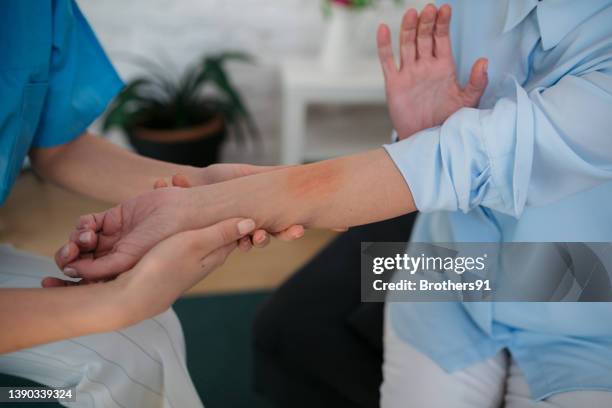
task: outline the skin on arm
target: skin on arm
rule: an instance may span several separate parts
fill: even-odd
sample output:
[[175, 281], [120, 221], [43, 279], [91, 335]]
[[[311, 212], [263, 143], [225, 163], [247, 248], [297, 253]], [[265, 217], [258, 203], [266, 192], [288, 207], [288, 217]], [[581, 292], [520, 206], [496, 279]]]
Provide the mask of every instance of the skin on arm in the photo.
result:
[[[256, 221], [258, 227], [271, 231], [285, 230], [285, 226], [297, 223], [308, 228], [323, 228], [330, 229], [355, 226], [391, 218], [416, 210], [409, 188], [403, 177], [383, 148], [362, 153], [301, 166], [296, 166], [270, 173], [251, 176], [193, 190], [190, 213], [201, 214], [202, 218], [222, 218], [244, 213]], [[241, 194], [247, 194], [252, 200], [246, 201], [237, 199]], [[252, 205], [260, 202], [264, 205]]]
[[222, 264], [235, 247], [238, 240], [253, 231], [255, 225], [252, 220], [238, 219], [229, 219], [207, 228], [180, 233], [160, 242], [131, 269], [114, 280], [96, 284], [77, 286], [71, 282], [56, 280], [54, 286], [64, 286], [50, 289], [0, 289], [0, 354], [45, 343], [96, 333], [120, 329], [156, 315], [167, 309], [181, 294]]
[[136, 195], [150, 190], [157, 179], [169, 177], [178, 173], [193, 177], [198, 169], [187, 166], [177, 165], [143, 157], [130, 152], [104, 139], [85, 132], [85, 134], [64, 145], [48, 148], [35, 148], [31, 150], [29, 155], [34, 169], [41, 177], [62, 187], [82, 194], [108, 202], [115, 203], [124, 201]]
[[95, 333], [114, 330], [129, 324], [128, 316], [120, 309], [123, 298], [121, 285], [117, 281], [102, 284], [56, 289], [0, 289], [0, 327], [3, 333], [0, 337], [0, 354], [44, 343]]
[[[94, 198], [113, 203], [119, 203], [155, 187], [172, 184], [183, 187], [211, 184], [249, 175], [276, 170], [283, 166], [256, 166], [245, 164], [217, 164], [202, 168], [174, 164], [148, 158], [133, 153], [99, 137], [86, 133], [65, 145], [49, 148], [36, 148], [31, 150], [29, 155], [35, 171], [42, 177], [62, 187]], [[247, 250], [253, 245], [263, 248], [270, 240], [265, 231], [257, 230], [251, 239], [247, 237], [241, 241], [241, 248]], [[275, 235], [281, 240], [290, 241], [303, 236], [302, 226], [294, 226]], [[94, 238], [93, 234], [82, 231], [79, 236], [84, 232], [83, 239]], [[96, 243], [86, 241], [84, 249]], [[76, 246], [71, 254], [76, 255]], [[77, 235], [75, 242], [80, 242]]]
[[200, 168], [160, 161], [135, 154], [114, 144], [103, 138], [87, 133], [64, 145], [48, 148], [34, 148], [28, 153], [33, 166], [39, 175], [47, 180], [67, 189], [108, 202], [117, 203], [124, 201], [138, 194], [148, 191], [159, 183], [166, 185], [171, 184], [175, 178], [178, 186], [185, 187], [216, 183], [239, 177], [275, 170], [283, 166], [257, 166], [245, 164], [216, 164]]
[[[228, 177], [227, 165], [213, 165], [208, 167], [209, 172], [207, 174], [211, 179], [215, 176], [214, 182], [199, 183], [201, 185], [210, 184], [248, 175], [256, 174], [260, 172], [271, 171], [270, 169], [276, 169], [285, 168], [289, 166], [268, 166], [268, 167], [234, 164], [229, 166], [233, 173], [238, 171], [242, 174], [235, 175], [230, 173], [231, 177]], [[261, 248], [265, 247], [270, 241], [270, 236], [265, 230], [259, 229], [254, 232], [252, 236], [242, 238], [238, 244], [238, 248], [244, 252], [248, 252], [252, 247]], [[178, 174], [173, 176], [169, 181], [162, 179], [156, 181], [154, 185], [154, 189], [161, 188], [165, 188], [170, 186], [186, 188], [193, 187], [191, 180], [182, 174]], [[301, 238], [304, 234], [304, 227], [300, 225], [293, 225], [286, 229], [274, 234], [275, 237], [283, 241], [290, 241]], [[347, 229], [338, 229], [338, 231], [344, 231]], [[218, 173], [220, 176], [215, 177]]]
[[97, 234], [96, 245], [90, 252], [84, 253], [75, 261], [66, 263], [61, 250], [56, 254], [56, 263], [69, 275], [95, 280], [113, 277], [130, 268], [156, 243], [178, 232], [201, 227], [232, 217], [245, 217], [255, 220], [257, 227], [272, 231], [281, 231], [294, 224], [315, 228], [339, 228], [369, 223], [398, 216], [415, 210], [415, 205], [405, 180], [384, 149], [377, 150], [302, 166], [296, 166], [189, 189], [163, 188], [144, 194], [102, 213], [83, 216], [82, 223]]

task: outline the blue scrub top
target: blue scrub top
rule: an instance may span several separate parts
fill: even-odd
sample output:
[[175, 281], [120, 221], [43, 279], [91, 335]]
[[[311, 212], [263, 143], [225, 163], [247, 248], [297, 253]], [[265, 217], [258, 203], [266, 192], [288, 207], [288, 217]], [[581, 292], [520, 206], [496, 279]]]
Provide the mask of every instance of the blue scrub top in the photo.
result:
[[123, 84], [109, 61], [90, 27], [75, 2], [70, 0], [1, 0], [0, 8], [0, 204], [4, 202], [21, 169], [25, 157], [31, 147], [50, 147], [66, 143], [78, 137], [102, 113], [109, 102], [120, 90]]

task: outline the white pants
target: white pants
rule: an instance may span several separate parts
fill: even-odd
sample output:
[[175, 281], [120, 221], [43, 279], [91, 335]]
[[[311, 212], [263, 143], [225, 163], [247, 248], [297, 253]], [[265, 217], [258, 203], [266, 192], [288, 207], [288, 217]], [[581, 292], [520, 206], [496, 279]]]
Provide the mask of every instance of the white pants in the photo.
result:
[[381, 408], [501, 408], [561, 408], [612, 407], [612, 393], [603, 391], [573, 391], [554, 395], [543, 401], [535, 401], [531, 399], [528, 385], [520, 369], [506, 351], [502, 351], [492, 358], [473, 365], [461, 371], [450, 373], [445, 371], [433, 361], [406, 342], [398, 338], [391, 324], [387, 307], [385, 314], [383, 379], [381, 390]]
[[[0, 356], [0, 372], [30, 379], [45, 385], [57, 387], [76, 387], [76, 402], [64, 404], [71, 407], [154, 408], [181, 408], [202, 407], [201, 401], [193, 385], [186, 367], [184, 338], [179, 321], [171, 309], [158, 316], [122, 330], [61, 341]], [[40, 287], [41, 278], [45, 276], [60, 276], [56, 266], [51, 260], [24, 253], [6, 245], [0, 245], [0, 288], [15, 288]]]

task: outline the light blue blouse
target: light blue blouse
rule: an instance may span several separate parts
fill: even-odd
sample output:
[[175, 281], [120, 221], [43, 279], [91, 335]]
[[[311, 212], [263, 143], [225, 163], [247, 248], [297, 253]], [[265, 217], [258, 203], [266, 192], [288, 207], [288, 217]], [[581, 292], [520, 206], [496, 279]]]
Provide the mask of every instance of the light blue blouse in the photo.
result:
[[81, 135], [94, 119], [102, 113], [108, 103], [123, 85], [75, 2], [71, 0], [1, 0], [0, 5], [0, 204], [5, 200], [22, 166], [25, 157], [31, 147], [49, 147], [66, 143]]
[[[419, 242], [612, 242], [612, 0], [529, 0], [463, 1], [450, 1], [453, 8], [452, 38], [460, 79], [466, 82], [472, 63], [480, 56], [488, 57], [490, 83], [478, 109], [460, 109], [441, 126], [425, 130], [405, 140], [385, 147], [404, 177], [421, 212], [411, 240]], [[534, 398], [542, 399], [552, 394], [577, 389], [602, 389], [612, 391], [612, 303], [390, 303], [391, 321], [399, 336], [421, 350], [448, 371], [458, 370], [507, 348], [524, 372]]]

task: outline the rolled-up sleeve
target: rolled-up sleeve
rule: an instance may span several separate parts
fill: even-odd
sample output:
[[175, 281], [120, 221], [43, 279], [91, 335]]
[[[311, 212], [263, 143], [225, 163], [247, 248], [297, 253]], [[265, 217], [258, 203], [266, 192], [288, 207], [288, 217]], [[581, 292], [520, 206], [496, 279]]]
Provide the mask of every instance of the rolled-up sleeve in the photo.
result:
[[107, 57], [77, 5], [73, 0], [58, 0], [53, 2], [53, 28], [52, 33], [53, 43], [48, 81], [48, 89], [39, 123], [34, 136], [32, 147], [49, 147], [65, 143], [79, 136], [104, 110], [113, 97], [119, 92], [123, 84]]
[[487, 207], [518, 218], [526, 206], [545, 205], [612, 179], [612, 61], [588, 68], [578, 76], [566, 75], [551, 87], [534, 89], [528, 92], [513, 80], [506, 81], [506, 96], [498, 100], [492, 109], [461, 109], [446, 120], [442, 126], [422, 131], [400, 142], [384, 146], [403, 175], [412, 192], [417, 208], [424, 212], [442, 210], [467, 212], [477, 206]]

